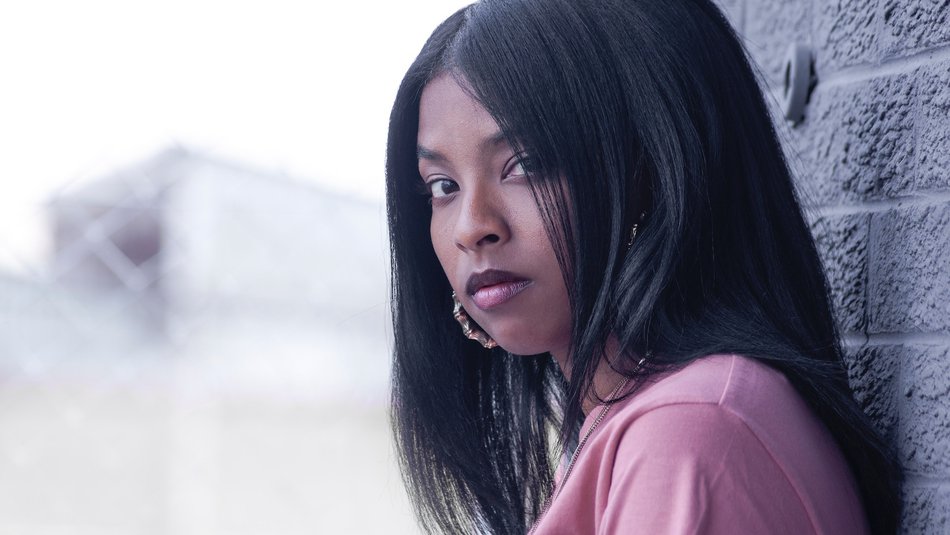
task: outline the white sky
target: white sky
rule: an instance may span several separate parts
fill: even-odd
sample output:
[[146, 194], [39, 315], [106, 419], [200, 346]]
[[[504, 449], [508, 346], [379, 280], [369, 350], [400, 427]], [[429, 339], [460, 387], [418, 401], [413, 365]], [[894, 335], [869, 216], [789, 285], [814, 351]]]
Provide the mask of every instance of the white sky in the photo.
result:
[[283, 170], [292, 175], [364, 197], [382, 199], [386, 129], [390, 107], [402, 75], [434, 27], [468, 0], [397, 0], [368, 2], [172, 0], [152, 1], [112, 0], [0, 0], [0, 266], [24, 268], [39, 261], [48, 245], [41, 203], [65, 184], [98, 176], [116, 166], [131, 163], [176, 142], [259, 167]]

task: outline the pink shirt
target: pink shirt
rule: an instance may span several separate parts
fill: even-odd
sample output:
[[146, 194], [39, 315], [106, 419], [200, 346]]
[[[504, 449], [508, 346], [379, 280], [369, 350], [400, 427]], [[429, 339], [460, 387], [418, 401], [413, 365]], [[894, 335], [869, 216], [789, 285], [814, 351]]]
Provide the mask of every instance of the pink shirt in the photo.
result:
[[[584, 446], [564, 487], [534, 531], [535, 535], [626, 534], [861, 534], [869, 532], [852, 473], [830, 433], [781, 373], [750, 358], [733, 355], [716, 355], [703, 358], [642, 388], [634, 396], [614, 404]], [[580, 431], [583, 436], [601, 410], [600, 406], [591, 411]]]

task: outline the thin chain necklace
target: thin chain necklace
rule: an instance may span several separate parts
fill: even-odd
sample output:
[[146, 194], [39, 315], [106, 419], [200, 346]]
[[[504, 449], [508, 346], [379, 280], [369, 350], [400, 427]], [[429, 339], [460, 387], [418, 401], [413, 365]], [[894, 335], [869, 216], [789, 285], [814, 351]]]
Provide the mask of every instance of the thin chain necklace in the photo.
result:
[[[528, 533], [528, 535], [532, 534], [541, 522], [555, 500], [559, 495], [565, 486], [577, 459], [583, 448], [594, 431], [605, 417], [609, 411], [619, 393], [626, 385], [629, 381], [630, 377], [625, 377], [611, 393], [608, 397], [602, 409], [581, 440], [572, 455], [561, 479], [554, 492], [548, 498], [545, 502], [542, 512]], [[646, 360], [642, 357], [638, 363], [635, 371], [639, 370]]]

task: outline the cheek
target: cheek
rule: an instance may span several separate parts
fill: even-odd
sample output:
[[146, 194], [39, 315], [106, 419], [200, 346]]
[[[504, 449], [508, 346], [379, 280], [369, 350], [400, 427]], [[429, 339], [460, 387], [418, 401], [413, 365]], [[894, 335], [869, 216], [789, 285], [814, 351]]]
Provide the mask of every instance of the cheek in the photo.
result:
[[450, 274], [454, 272], [455, 266], [456, 255], [453, 253], [456, 249], [451, 239], [451, 235], [448, 226], [445, 222], [440, 222], [434, 215], [430, 227], [430, 238], [433, 248], [446, 276], [451, 280]]

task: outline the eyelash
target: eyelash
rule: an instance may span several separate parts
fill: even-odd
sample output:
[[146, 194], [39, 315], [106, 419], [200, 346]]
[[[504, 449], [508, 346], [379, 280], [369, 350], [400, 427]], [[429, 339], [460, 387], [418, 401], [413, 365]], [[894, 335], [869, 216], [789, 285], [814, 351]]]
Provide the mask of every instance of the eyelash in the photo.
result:
[[[512, 176], [529, 176], [537, 172], [538, 167], [533, 159], [524, 153], [518, 153], [509, 160], [510, 165], [506, 165], [506, 170], [504, 178], [508, 178]], [[425, 182], [421, 181], [416, 183], [416, 188], [419, 193], [427, 198], [430, 205], [436, 197], [432, 193], [432, 186], [440, 182], [455, 182], [448, 178], [439, 177]], [[512, 175], [512, 170], [520, 165], [523, 172], [516, 175]]]
[[439, 177], [429, 181], [422, 184], [424, 189], [424, 193], [428, 198], [430, 205], [436, 197], [432, 193], [433, 186], [441, 182], [448, 182], [455, 183], [451, 179]]
[[[538, 172], [539, 168], [534, 159], [522, 152], [515, 155], [506, 163], [504, 179], [513, 176], [529, 176]], [[416, 189], [419, 194], [429, 198], [430, 203], [433, 197], [432, 192], [432, 185], [442, 181], [455, 182], [453, 179], [440, 177], [426, 182], [422, 181], [416, 182]], [[523, 172], [516, 175], [512, 175], [512, 169], [520, 165]]]
[[[535, 174], [539, 171], [539, 167], [533, 158], [523, 152], [514, 155], [512, 159], [515, 163], [506, 169], [509, 169], [505, 176], [509, 176], [511, 173], [511, 169], [519, 165], [522, 167], [523, 174], [521, 175], [528, 176]], [[521, 176], [520, 174], [515, 176]]]

